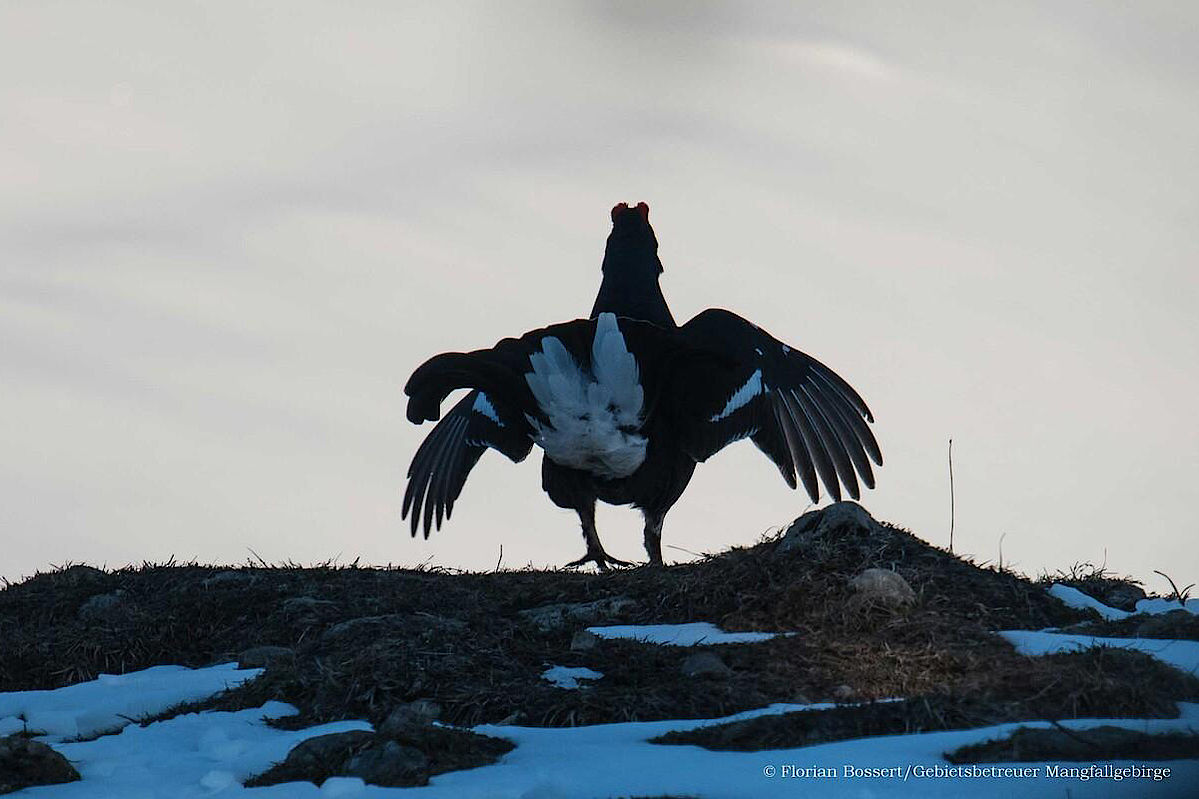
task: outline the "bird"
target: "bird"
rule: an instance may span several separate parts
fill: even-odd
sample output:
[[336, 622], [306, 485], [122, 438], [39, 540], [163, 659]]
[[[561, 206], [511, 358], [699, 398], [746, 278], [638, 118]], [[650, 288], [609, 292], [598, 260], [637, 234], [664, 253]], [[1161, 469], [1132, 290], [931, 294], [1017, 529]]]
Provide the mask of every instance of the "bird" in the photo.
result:
[[[408, 471], [409, 482], [403, 502], [402, 519], [411, 512], [411, 535], [417, 535], [422, 504], [427, 511], [423, 534], [428, 538], [435, 508], [437, 530], [441, 527], [443, 515], [448, 519], [469, 473], [488, 448], [496, 449], [515, 462], [523, 460], [530, 450], [522, 439], [509, 437], [496, 410], [485, 394], [472, 389], [442, 418], [418, 449]], [[633, 206], [620, 202], [609, 211], [612, 224], [601, 266], [602, 281], [589, 316], [594, 319], [605, 310], [620, 316], [643, 320], [672, 329], [677, 325], [662, 293], [659, 279], [664, 270], [657, 253], [658, 244], [649, 219], [649, 204], [641, 202]], [[555, 465], [543, 458], [543, 471], [555, 472]], [[437, 481], [433, 479], [435, 469], [450, 470]], [[594, 528], [594, 510], [582, 524]], [[623, 561], [608, 559], [619, 565], [630, 565]]]
[[[472, 468], [489, 447], [519, 463], [537, 446], [543, 450], [542, 487], [555, 505], [577, 512], [587, 552], [567, 567], [593, 563], [601, 570], [632, 564], [607, 554], [595, 527], [595, 502], [637, 507], [644, 517], [644, 545], [650, 565], [662, 565], [661, 540], [665, 516], [686, 490], [697, 465], [730, 444], [748, 437], [775, 464], [789, 488], [802, 484], [814, 503], [819, 501], [821, 481], [831, 498], [840, 501], [842, 484], [851, 497], [860, 499], [860, 485], [875, 487], [872, 465], [882, 466], [881, 450], [870, 426], [875, 418], [858, 393], [831, 369], [731, 311], [711, 307], [678, 327], [660, 290], [662, 268], [646, 203], [631, 207], [622, 202], [611, 210], [612, 223], [602, 267], [603, 279], [589, 318], [555, 324], [503, 340], [487, 350], [436, 355], [415, 370], [405, 386], [410, 422], [441, 420], [414, 455], [402, 509], [415, 536], [423, 517], [424, 536], [448, 518]], [[449, 393], [465, 387], [472, 390], [441, 419], [439, 406]]]

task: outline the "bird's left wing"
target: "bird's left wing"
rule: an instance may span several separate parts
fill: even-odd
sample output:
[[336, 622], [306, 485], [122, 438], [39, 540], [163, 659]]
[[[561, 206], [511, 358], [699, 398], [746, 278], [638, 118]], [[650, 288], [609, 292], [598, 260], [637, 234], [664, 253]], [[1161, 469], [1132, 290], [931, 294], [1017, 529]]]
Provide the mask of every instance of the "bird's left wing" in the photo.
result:
[[833, 498], [840, 501], [842, 483], [852, 498], [860, 497], [859, 478], [869, 488], [875, 487], [871, 462], [882, 465], [881, 451], [868, 423], [874, 420], [864, 401], [848, 383], [821, 362], [786, 345], [738, 315], [723, 309], [707, 309], [680, 328], [683, 339], [694, 352], [707, 353], [709, 357], [695, 357], [676, 369], [670, 394], [685, 451], [701, 462], [734, 441], [749, 437], [776, 465], [789, 485], [796, 488], [796, 472], [813, 501], [819, 501], [818, 477]]
[[436, 529], [440, 529], [443, 518], [448, 519], [470, 472], [488, 448], [496, 449], [515, 462], [523, 460], [531, 450], [532, 441], [527, 434], [524, 420], [501, 404], [493, 401], [482, 391], [472, 390], [443, 417], [425, 439], [414, 456], [408, 471], [408, 484], [404, 495], [401, 518], [411, 515], [411, 533], [416, 535], [424, 507], [424, 537], [428, 538], [435, 517]]

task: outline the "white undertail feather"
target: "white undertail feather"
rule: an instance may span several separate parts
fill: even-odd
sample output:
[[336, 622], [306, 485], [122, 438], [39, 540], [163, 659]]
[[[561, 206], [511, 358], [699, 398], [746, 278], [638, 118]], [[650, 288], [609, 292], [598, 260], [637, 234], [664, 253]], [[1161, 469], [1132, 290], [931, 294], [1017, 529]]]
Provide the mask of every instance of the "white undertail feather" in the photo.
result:
[[535, 441], [555, 463], [609, 478], [628, 477], [645, 461], [647, 441], [639, 432], [643, 412], [644, 394], [635, 357], [629, 352], [613, 313], [604, 313], [598, 317], [592, 349], [590, 370], [584, 370], [556, 337], [548, 336], [541, 341], [541, 351], [530, 356], [531, 371], [525, 378], [538, 404], [550, 421], [547, 425], [529, 416], [535, 432]]

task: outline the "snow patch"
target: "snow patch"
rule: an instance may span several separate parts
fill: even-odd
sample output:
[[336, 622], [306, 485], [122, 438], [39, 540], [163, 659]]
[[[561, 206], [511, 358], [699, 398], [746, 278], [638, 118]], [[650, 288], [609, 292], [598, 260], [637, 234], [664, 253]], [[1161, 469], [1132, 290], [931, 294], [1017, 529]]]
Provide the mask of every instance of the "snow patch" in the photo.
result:
[[1113, 638], [1042, 631], [1003, 631], [998, 634], [1009, 641], [1021, 655], [1035, 656], [1083, 650], [1098, 646], [1120, 647], [1146, 653], [1187, 673], [1199, 674], [1199, 641], [1137, 638], [1133, 639]]
[[541, 677], [557, 687], [567, 689], [576, 689], [580, 687], [579, 680], [596, 680], [603, 677], [603, 673], [584, 667], [576, 667], [554, 666], [542, 672]]
[[1061, 601], [1069, 607], [1077, 609], [1092, 609], [1098, 612], [1101, 617], [1106, 620], [1120, 620], [1128, 617], [1133, 614], [1107, 605], [1075, 588], [1056, 583], [1048, 589], [1047, 593]]
[[1199, 598], [1188, 599], [1184, 605], [1175, 600], [1169, 600], [1161, 598], [1147, 598], [1138, 601], [1135, 607], [1138, 613], [1159, 614], [1181, 609], [1184, 609], [1191, 613], [1199, 615]]
[[696, 622], [697, 623], [653, 625], [624, 625], [589, 627], [588, 631], [602, 638], [615, 639], [632, 639], [647, 643], [680, 646], [693, 646], [699, 644], [724, 644], [758, 642], [777, 637], [777, 633], [749, 632], [727, 633], [710, 623]]
[[25, 729], [45, 734], [42, 740], [52, 743], [79, 737], [88, 737], [120, 730], [138, 719], [154, 715], [180, 703], [201, 700], [250, 680], [262, 673], [262, 669], [237, 670], [235, 662], [206, 668], [192, 670], [182, 666], [158, 666], [122, 675], [102, 674], [95, 680], [52, 690], [37, 690], [0, 693], [0, 736]]
[[[296, 713], [292, 706], [271, 701], [257, 709], [187, 714], [143, 727], [128, 725], [121, 733], [83, 742], [53, 744], [80, 770], [82, 781], [32, 789], [28, 793], [49, 799], [197, 799], [210, 796], [309, 799], [418, 796], [427, 799], [494, 799], [684, 795], [720, 798], [793, 796], [862, 797], [956, 797], [968, 790], [973, 799], [1001, 799], [1009, 796], [1144, 797], [1178, 796], [1199, 779], [1199, 760], [1179, 760], [1138, 766], [1170, 767], [1169, 779], [1083, 780], [1045, 777], [1044, 764], [1026, 763], [1023, 767], [1041, 766], [1041, 777], [972, 779], [841, 776], [846, 765], [859, 769], [947, 768], [943, 753], [966, 745], [1003, 737], [1021, 726], [1050, 728], [1050, 722], [1026, 721], [973, 729], [862, 738], [791, 749], [753, 752], [711, 751], [695, 746], [656, 745], [648, 741], [669, 731], [684, 731], [762, 716], [827, 709], [833, 704], [779, 704], [722, 718], [619, 723], [563, 728], [481, 725], [473, 731], [510, 740], [517, 748], [492, 765], [435, 776], [426, 787], [404, 789], [367, 786], [358, 778], [332, 777], [320, 787], [302, 781], [246, 790], [241, 782], [284, 758], [298, 742], [317, 735], [371, 729], [365, 722], [343, 721], [293, 732], [269, 727], [264, 720]], [[192, 671], [178, 667], [158, 668], [63, 689], [0, 694], [0, 701], [11, 707], [18, 695], [27, 712], [40, 712], [68, 707], [78, 715], [104, 707], [133, 707], [142, 687], [176, 688], [176, 694], [192, 693], [197, 673], [250, 677], [256, 672], [231, 673], [228, 667]], [[1180, 702], [1178, 719], [1092, 719], [1059, 721], [1063, 728], [1079, 730], [1110, 724], [1153, 734], [1190, 731], [1199, 725], [1199, 704]], [[838, 778], [796, 777], [783, 768], [831, 770]], [[1029, 649], [1053, 651], [1036, 633], [1005, 633], [1042, 642]], [[703, 628], [724, 635], [711, 625], [660, 625], [669, 628]]]

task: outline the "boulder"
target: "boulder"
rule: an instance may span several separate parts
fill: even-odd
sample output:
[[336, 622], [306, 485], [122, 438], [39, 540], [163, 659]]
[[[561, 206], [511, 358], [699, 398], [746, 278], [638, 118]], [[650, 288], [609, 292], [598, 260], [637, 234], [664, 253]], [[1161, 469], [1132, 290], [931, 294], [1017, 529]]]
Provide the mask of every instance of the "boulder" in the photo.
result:
[[393, 740], [387, 740], [381, 744], [363, 750], [352, 756], [346, 764], [342, 773], [344, 776], [357, 777], [372, 785], [396, 787], [422, 785], [427, 784], [429, 773], [429, 759], [422, 751], [410, 746], [405, 746]]
[[0, 794], [12, 793], [27, 787], [65, 783], [80, 780], [80, 775], [65, 757], [46, 744], [18, 734], [0, 737]]
[[855, 593], [847, 604], [849, 608], [857, 610], [869, 607], [880, 607], [896, 609], [908, 606], [914, 603], [916, 599], [915, 592], [904, 578], [897, 573], [886, 569], [871, 568], [865, 570], [851, 580], [849, 584]]
[[775, 548], [776, 553], [783, 554], [795, 551], [801, 551], [814, 541], [831, 536], [868, 536], [880, 530], [882, 526], [863, 508], [853, 501], [844, 501], [805, 513], [791, 524]]

